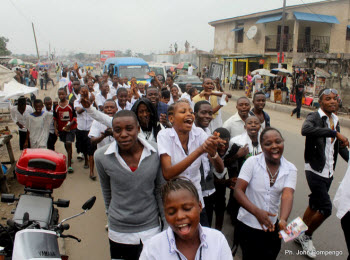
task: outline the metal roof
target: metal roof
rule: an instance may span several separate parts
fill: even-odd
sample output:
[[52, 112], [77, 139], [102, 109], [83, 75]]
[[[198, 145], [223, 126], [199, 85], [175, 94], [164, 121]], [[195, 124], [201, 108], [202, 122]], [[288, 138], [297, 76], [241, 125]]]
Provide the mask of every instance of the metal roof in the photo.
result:
[[259, 19], [256, 23], [256, 24], [267, 23], [271, 22], [280, 21], [282, 18], [282, 14], [278, 15], [277, 15], [265, 17]]
[[127, 57], [123, 57], [119, 58], [108, 58], [105, 62], [106, 65], [112, 64], [124, 66], [141, 65], [148, 65], [148, 63], [142, 59], [141, 58]]
[[232, 32], [239, 31], [245, 29], [242, 27], [238, 27], [240, 28], [235, 28], [231, 30]]
[[297, 20], [306, 21], [316, 22], [325, 23], [336, 24], [340, 24], [339, 20], [334, 16], [325, 15], [319, 14], [309, 13], [297, 12], [293, 12], [295, 17]]

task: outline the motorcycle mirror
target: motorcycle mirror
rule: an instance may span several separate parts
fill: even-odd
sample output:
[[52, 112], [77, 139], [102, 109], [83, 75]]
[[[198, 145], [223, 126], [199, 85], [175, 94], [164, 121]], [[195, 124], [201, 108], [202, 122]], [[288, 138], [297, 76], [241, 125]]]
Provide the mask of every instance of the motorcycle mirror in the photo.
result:
[[92, 197], [88, 200], [86, 201], [82, 207], [82, 208], [85, 212], [85, 210], [90, 210], [93, 206], [96, 200], [96, 197], [94, 196]]

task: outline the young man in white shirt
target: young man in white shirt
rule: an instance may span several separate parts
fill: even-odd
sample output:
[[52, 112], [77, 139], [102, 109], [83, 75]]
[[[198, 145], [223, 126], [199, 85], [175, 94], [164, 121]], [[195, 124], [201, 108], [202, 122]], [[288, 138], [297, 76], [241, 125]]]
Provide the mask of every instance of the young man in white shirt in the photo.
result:
[[[55, 144], [57, 140], [57, 135], [56, 137], [54, 123], [53, 118], [50, 123], [49, 134], [48, 140], [47, 143], [47, 148], [51, 150], [55, 151]], [[45, 97], [44, 100], [44, 106], [43, 110], [49, 113], [53, 114], [53, 103], [51, 98], [49, 97]]]
[[188, 75], [192, 75], [193, 73], [193, 69], [194, 69], [192, 65], [190, 63], [188, 66]]
[[[22, 96], [18, 98], [18, 101], [17, 106], [12, 107], [10, 113], [12, 120], [17, 124], [19, 133], [19, 142], [20, 150], [24, 150], [24, 144], [26, 140], [27, 131], [26, 124], [26, 119], [32, 112], [33, 114], [33, 108], [30, 106], [26, 104], [26, 97]], [[30, 141], [28, 144], [28, 148], [30, 148]]]
[[308, 227], [307, 231], [296, 239], [295, 242], [299, 243], [310, 258], [315, 258], [317, 255], [312, 239], [312, 235], [323, 222], [331, 215], [332, 209], [332, 205], [328, 191], [331, 185], [336, 164], [338, 152], [342, 156], [344, 160], [348, 161], [349, 157], [349, 151], [345, 148], [350, 146], [347, 138], [340, 133], [339, 121], [337, 116], [333, 113], [336, 111], [338, 94], [335, 89], [322, 89], [319, 94], [320, 110], [309, 114], [304, 122], [302, 129], [302, 135], [306, 136], [305, 149], [305, 171], [306, 177], [311, 193], [309, 196], [309, 204], [303, 216], [303, 220]]
[[102, 111], [104, 102], [108, 99], [111, 99], [112, 97], [112, 96], [109, 92], [109, 86], [107, 82], [103, 82], [100, 86], [100, 93], [97, 94], [95, 98], [95, 102], [98, 107], [100, 111]]
[[232, 138], [241, 134], [245, 131], [244, 127], [246, 118], [249, 116], [250, 109], [251, 107], [250, 100], [246, 97], [240, 97], [237, 101], [237, 103], [236, 107], [237, 111], [235, 115], [232, 116], [224, 122], [223, 127], [227, 129], [230, 133], [231, 138]]

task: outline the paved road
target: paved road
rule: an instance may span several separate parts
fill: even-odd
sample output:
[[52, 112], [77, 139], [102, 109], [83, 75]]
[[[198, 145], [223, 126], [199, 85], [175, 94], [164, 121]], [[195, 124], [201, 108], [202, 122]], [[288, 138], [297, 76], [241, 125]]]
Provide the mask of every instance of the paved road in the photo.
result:
[[[83, 239], [81, 243], [71, 240], [67, 240], [66, 245], [67, 252], [71, 259], [109, 259], [109, 249], [107, 237], [107, 233], [104, 228], [106, 224], [106, 217], [100, 187], [98, 181], [94, 182], [88, 178], [88, 170], [83, 169], [83, 162], [78, 162], [74, 154], [74, 162], [73, 166], [75, 170], [74, 174], [69, 175], [62, 187], [55, 191], [55, 198], [71, 199], [71, 206], [67, 209], [60, 209], [61, 219], [72, 215], [81, 211], [81, 206], [89, 197], [93, 195], [97, 196], [97, 201], [92, 210], [85, 215], [70, 221], [71, 228], [67, 234], [71, 233]], [[280, 129], [285, 139], [285, 157], [290, 161], [295, 164], [298, 169], [298, 180], [294, 198], [294, 204], [290, 219], [298, 216], [302, 216], [308, 203], [308, 195], [309, 191], [303, 170], [304, 166], [303, 154], [304, 148], [304, 139], [300, 134], [302, 122], [295, 119], [286, 114], [274, 111], [267, 111], [271, 117], [272, 125]], [[340, 251], [343, 255], [337, 257], [333, 256], [320, 256], [316, 259], [345, 259], [347, 254], [346, 246], [340, 223], [333, 212], [332, 216], [328, 219], [314, 235], [314, 242], [316, 249], [320, 252], [334, 251], [335, 250]], [[297, 253], [300, 248], [294, 242], [284, 243], [278, 259], [307, 259], [303, 256], [297, 256]], [[339, 159], [333, 183], [330, 190], [332, 199], [346, 170], [346, 163], [341, 159]], [[235, 103], [230, 103], [222, 110], [223, 121], [235, 112]], [[227, 216], [223, 231], [230, 243], [232, 243], [233, 229], [229, 223]], [[57, 147], [59, 152], [64, 152], [62, 144], [58, 142]], [[350, 129], [343, 129], [343, 133], [349, 137], [350, 135]]]

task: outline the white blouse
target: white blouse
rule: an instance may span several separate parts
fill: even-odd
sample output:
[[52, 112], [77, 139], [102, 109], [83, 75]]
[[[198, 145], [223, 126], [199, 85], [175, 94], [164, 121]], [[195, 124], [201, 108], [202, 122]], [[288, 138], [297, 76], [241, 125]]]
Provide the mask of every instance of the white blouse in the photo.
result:
[[[284, 188], [291, 188], [295, 190], [297, 178], [297, 168], [282, 156], [280, 166], [280, 170], [274, 185], [270, 187], [270, 179], [266, 169], [266, 164], [264, 154], [262, 153], [258, 155], [248, 158], [243, 165], [238, 178], [245, 180], [248, 184], [245, 194], [251, 202], [260, 209], [276, 214], [274, 217], [270, 216], [271, 223], [276, 223], [281, 201], [281, 196]], [[242, 207], [239, 210], [237, 219], [250, 227], [261, 230], [262, 228], [256, 217]]]
[[[162, 130], [158, 133], [157, 138], [158, 150], [159, 156], [163, 154], [168, 154], [171, 158], [171, 164], [175, 165], [183, 160], [190, 154], [195, 151], [198, 147], [202, 145], [208, 137], [204, 130], [193, 125], [191, 130], [189, 134], [188, 149], [188, 154], [186, 154], [182, 146], [178, 136], [174, 128], [169, 128]], [[204, 204], [200, 182], [201, 180], [200, 166], [202, 157], [200, 156], [185, 170], [178, 176], [183, 176], [191, 180], [196, 188], [198, 192], [201, 202], [204, 208]], [[204, 155], [207, 156], [207, 154]]]

